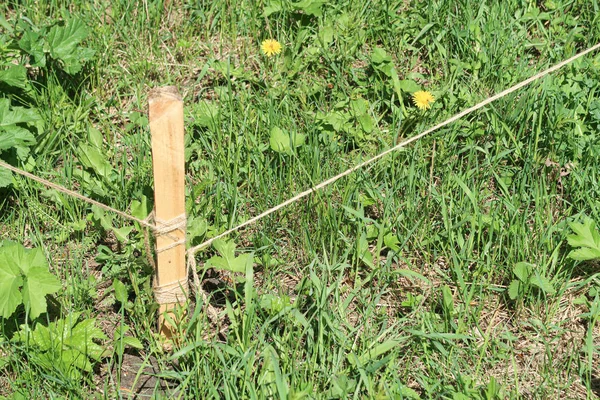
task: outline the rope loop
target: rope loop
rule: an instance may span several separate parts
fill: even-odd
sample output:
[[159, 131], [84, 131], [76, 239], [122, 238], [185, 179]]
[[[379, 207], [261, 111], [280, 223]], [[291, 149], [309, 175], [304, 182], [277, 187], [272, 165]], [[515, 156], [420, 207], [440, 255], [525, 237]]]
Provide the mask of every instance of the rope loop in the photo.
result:
[[[154, 217], [155, 225], [153, 232], [156, 238], [166, 236], [175, 241], [161, 248], [156, 248], [156, 253], [160, 253], [186, 243], [185, 234], [187, 223], [187, 218], [185, 213], [184, 213], [170, 220], [164, 220]], [[179, 239], [171, 233], [177, 231], [183, 232], [183, 238]]]
[[156, 300], [158, 304], [165, 304], [182, 303], [187, 299], [189, 291], [189, 287], [188, 278], [186, 277], [185, 279], [177, 281], [162, 285], [154, 285], [153, 289]]

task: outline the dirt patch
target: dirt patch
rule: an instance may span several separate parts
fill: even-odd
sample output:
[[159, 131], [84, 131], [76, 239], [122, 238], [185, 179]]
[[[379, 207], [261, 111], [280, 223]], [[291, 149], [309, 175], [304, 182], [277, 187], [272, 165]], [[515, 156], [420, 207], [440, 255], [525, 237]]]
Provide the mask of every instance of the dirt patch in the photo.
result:
[[115, 385], [113, 393], [119, 398], [128, 399], [142, 399], [162, 397], [167, 398], [174, 398], [177, 394], [172, 383], [171, 383], [157, 376], [161, 373], [161, 369], [157, 361], [153, 356], [145, 357], [134, 354], [124, 354], [120, 370], [114, 365], [110, 372], [111, 380]]

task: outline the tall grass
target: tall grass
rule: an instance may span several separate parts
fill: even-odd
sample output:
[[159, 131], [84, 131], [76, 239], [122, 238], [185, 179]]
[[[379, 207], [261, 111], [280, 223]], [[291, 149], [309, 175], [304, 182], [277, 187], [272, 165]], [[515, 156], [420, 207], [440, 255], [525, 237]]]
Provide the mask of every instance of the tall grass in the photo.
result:
[[[97, 318], [111, 339], [124, 324], [144, 343], [144, 350], [127, 350], [142, 363], [156, 365], [157, 384], [139, 390], [147, 371], [129, 364], [106, 343], [107, 357], [81, 382], [37, 366], [34, 358], [18, 361], [24, 351], [9, 342], [7, 321], [2, 321], [0, 393], [5, 396], [129, 398], [132, 381], [143, 396], [174, 398], [589, 398], [598, 397], [598, 265], [568, 259], [567, 223], [587, 215], [600, 222], [598, 173], [600, 113], [600, 55], [591, 55], [340, 181], [232, 236], [241, 252], [254, 252], [254, 269], [243, 276], [200, 267], [204, 288], [221, 316], [218, 327], [208, 318], [201, 295], [191, 301], [188, 318], [170, 354], [155, 334], [151, 276], [142, 235], [134, 231], [124, 243], [99, 224], [89, 207], [22, 179], [0, 193], [0, 236], [45, 249], [53, 271], [69, 289], [54, 298], [61, 314], [79, 311]], [[151, 158], [145, 114], [148, 88], [158, 85], [177, 85], [185, 100], [188, 209], [195, 243], [218, 233], [355, 164], [600, 40], [598, 1], [380, 1], [296, 2], [284, 1], [10, 2], [1, 6], [8, 20], [41, 22], [72, 17], [84, 20], [92, 32], [87, 44], [96, 50], [95, 60], [77, 77], [38, 76], [31, 100], [42, 110], [46, 128], [33, 152], [35, 173], [130, 212], [133, 201], [152, 200]], [[395, 90], [392, 78], [378, 70], [372, 56], [377, 48], [384, 49], [400, 80], [412, 82], [437, 97], [430, 111], [418, 111], [408, 92]], [[82, 164], [78, 151], [95, 129], [102, 133], [102, 151], [115, 172], [106, 180]], [[513, 300], [507, 291], [518, 263], [527, 262], [552, 285], [552, 292], [531, 285]], [[306, 136], [305, 142], [288, 155], [270, 147], [272, 128]], [[364, 130], [351, 101], [365, 99], [373, 131]], [[259, 51], [262, 39], [280, 40], [284, 52], [269, 59]], [[129, 303], [120, 308], [111, 285], [114, 278], [127, 284]], [[200, 266], [216, 252], [211, 248], [196, 255]], [[134, 369], [138, 379], [128, 381], [120, 371]]]

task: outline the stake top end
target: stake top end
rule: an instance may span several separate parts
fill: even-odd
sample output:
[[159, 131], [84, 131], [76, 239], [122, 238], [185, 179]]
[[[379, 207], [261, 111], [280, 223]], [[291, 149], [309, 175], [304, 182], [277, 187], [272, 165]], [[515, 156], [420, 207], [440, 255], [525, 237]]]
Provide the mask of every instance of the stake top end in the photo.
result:
[[156, 101], [182, 101], [182, 98], [178, 91], [177, 86], [162, 86], [164, 87], [159, 87], [151, 89], [149, 93], [149, 103], [152, 103]]

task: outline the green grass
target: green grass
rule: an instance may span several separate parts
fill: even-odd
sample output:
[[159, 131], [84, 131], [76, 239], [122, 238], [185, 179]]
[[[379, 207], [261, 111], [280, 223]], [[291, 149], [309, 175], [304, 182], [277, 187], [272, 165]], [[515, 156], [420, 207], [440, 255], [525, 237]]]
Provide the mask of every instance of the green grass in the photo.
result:
[[[231, 236], [240, 253], [254, 252], [254, 272], [245, 276], [202, 267], [217, 251], [211, 247], [196, 254], [203, 285], [220, 315], [219, 327], [208, 318], [202, 297], [192, 298], [187, 319], [172, 352], [164, 351], [155, 328], [156, 309], [151, 290], [152, 271], [139, 225], [121, 242], [113, 229], [133, 225], [115, 216], [110, 222], [87, 205], [17, 176], [9, 188], [0, 188], [0, 238], [43, 249], [53, 272], [65, 289], [50, 297], [49, 313], [29, 322], [22, 311], [0, 322], [0, 398], [128, 398], [130, 388], [119, 371], [133, 371], [142, 382], [145, 372], [117, 351], [116, 333], [126, 325], [144, 347], [124, 351], [155, 365], [163, 386], [149, 387], [142, 395], [159, 398], [599, 398], [599, 261], [580, 262], [569, 258], [568, 223], [588, 216], [600, 224], [600, 99], [600, 55], [592, 54], [335, 183]], [[187, 208], [195, 245], [506, 88], [600, 41], [600, 4], [596, 0], [546, 1], [300, 1], [175, 1], [9, 2], [0, 7], [9, 25], [38, 27], [71, 17], [83, 21], [90, 32], [84, 44], [96, 53], [77, 75], [64, 72], [60, 63], [29, 70], [30, 90], [0, 93], [15, 104], [38, 108], [44, 123], [27, 163], [11, 157], [13, 164], [119, 209], [132, 213], [135, 201], [152, 201], [152, 170], [146, 113], [149, 88], [175, 84], [184, 97], [186, 126]], [[75, 312], [94, 319], [107, 335], [105, 355], [81, 379], [41, 364], [35, 347], [9, 340], [19, 325], [36, 326]], [[526, 284], [513, 301], [507, 292], [519, 262], [534, 264], [535, 276], [547, 279], [552, 290]], [[412, 103], [409, 91], [395, 90], [390, 65], [401, 81], [410, 81], [437, 97], [430, 111], [420, 111]], [[269, 139], [274, 127], [290, 135], [305, 135], [305, 142], [287, 154], [272, 150]], [[98, 139], [107, 173], [85, 162], [84, 149]], [[260, 52], [260, 42], [270, 37], [282, 42], [283, 52], [269, 59]], [[114, 279], [126, 284], [127, 301], [117, 300]], [[381, 47], [389, 57], [381, 63], [372, 56]], [[357, 112], [358, 103], [366, 104], [366, 113]]]

